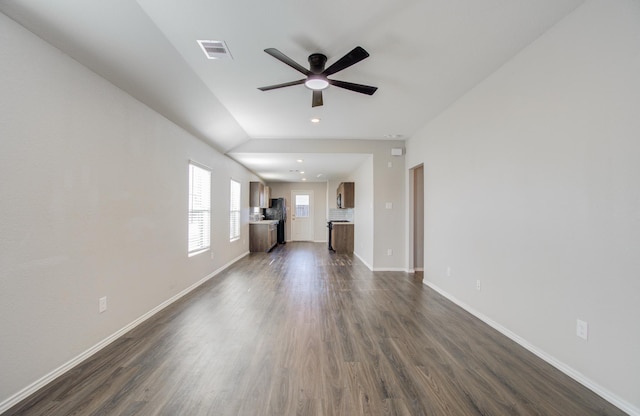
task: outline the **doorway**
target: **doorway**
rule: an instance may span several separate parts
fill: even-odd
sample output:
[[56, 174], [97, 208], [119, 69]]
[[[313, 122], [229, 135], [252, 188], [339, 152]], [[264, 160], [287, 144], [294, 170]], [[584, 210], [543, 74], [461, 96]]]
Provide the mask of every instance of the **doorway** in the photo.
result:
[[410, 251], [411, 255], [410, 269], [422, 278], [424, 270], [424, 166], [420, 165], [410, 169], [411, 209], [411, 223], [410, 230], [412, 251]]
[[292, 241], [314, 241], [313, 191], [292, 191], [291, 196], [292, 205], [291, 222], [291, 237]]

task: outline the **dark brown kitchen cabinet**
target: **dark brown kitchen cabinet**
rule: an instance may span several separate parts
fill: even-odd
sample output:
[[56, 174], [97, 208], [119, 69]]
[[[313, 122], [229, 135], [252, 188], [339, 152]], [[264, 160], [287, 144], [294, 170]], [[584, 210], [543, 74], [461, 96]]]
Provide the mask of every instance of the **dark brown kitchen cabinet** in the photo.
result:
[[270, 191], [270, 187], [265, 185], [260, 182], [250, 182], [250, 207], [269, 208], [271, 199]]
[[250, 223], [249, 238], [249, 248], [250, 252], [261, 252], [270, 251], [273, 247], [277, 245], [277, 229], [278, 221], [263, 221]]
[[250, 204], [249, 202], [250, 207], [262, 207], [262, 202], [264, 190], [264, 185], [259, 182], [250, 182]]
[[341, 182], [337, 189], [337, 200], [336, 202], [337, 208], [355, 208], [354, 193], [354, 182]]
[[265, 185], [264, 187], [263, 194], [263, 203], [260, 208], [271, 208], [271, 192], [270, 187]]
[[335, 252], [341, 254], [345, 253], [346, 254], [353, 253], [354, 247], [354, 227], [353, 223], [346, 223], [334, 222], [331, 234], [331, 246]]

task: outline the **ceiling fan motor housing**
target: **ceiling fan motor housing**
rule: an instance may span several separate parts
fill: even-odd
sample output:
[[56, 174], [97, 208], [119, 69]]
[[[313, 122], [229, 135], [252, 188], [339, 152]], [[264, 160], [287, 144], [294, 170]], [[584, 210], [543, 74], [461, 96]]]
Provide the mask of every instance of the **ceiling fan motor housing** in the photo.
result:
[[324, 71], [327, 58], [324, 54], [315, 53], [308, 56], [308, 61], [310, 65], [310, 71], [316, 74], [320, 74]]

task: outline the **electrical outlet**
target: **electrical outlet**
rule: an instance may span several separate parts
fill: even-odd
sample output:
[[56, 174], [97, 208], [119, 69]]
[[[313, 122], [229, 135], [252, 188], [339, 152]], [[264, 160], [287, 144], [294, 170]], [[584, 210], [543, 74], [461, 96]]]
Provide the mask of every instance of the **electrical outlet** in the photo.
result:
[[393, 250], [392, 249], [388, 249], [387, 251], [387, 255], [390, 256], [394, 255], [393, 254]]
[[105, 296], [106, 297], [101, 297], [99, 300], [99, 313], [102, 313], [106, 311], [107, 309], [107, 297]]
[[476, 287], [477, 291], [480, 291], [481, 289], [481, 282], [482, 281], [478, 280], [476, 282]]
[[588, 340], [588, 323], [579, 319], [577, 319], [576, 330], [576, 335], [581, 338], [585, 340]]
[[446, 269], [446, 274], [449, 278], [451, 275], [451, 268], [449, 265]]
[[392, 202], [386, 202], [385, 207], [387, 209], [392, 209], [393, 207], [393, 206]]

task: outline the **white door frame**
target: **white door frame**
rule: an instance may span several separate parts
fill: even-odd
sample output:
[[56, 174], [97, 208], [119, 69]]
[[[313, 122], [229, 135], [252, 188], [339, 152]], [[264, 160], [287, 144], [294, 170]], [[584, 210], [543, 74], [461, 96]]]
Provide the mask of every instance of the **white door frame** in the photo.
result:
[[410, 200], [409, 209], [410, 213], [409, 218], [409, 269], [412, 272], [422, 272], [424, 269], [424, 177], [424, 165], [421, 164], [409, 169], [410, 194]]

